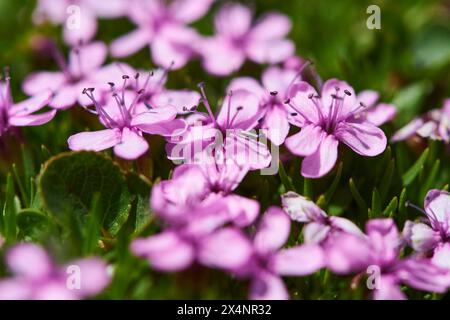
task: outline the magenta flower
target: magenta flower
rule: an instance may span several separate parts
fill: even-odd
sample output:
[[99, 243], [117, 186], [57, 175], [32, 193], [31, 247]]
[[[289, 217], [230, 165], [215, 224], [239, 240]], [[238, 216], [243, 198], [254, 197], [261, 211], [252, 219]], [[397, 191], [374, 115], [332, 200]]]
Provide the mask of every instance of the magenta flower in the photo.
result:
[[[253, 299], [289, 299], [288, 292], [280, 276], [304, 276], [312, 274], [322, 268], [325, 264], [325, 256], [320, 246], [313, 244], [301, 245], [285, 249], [281, 249], [289, 237], [290, 231], [290, 220], [284, 212], [276, 207], [270, 207], [264, 215], [252, 243], [249, 239], [244, 246], [242, 241], [230, 241], [219, 234], [213, 233], [205, 237], [204, 241], [200, 243], [200, 258], [204, 264], [208, 266], [227, 270], [239, 276], [251, 279], [251, 285], [249, 297]], [[238, 251], [242, 256], [244, 248], [249, 251], [245, 254], [248, 259], [246, 265], [238, 265], [238, 268], [231, 268], [224, 260], [233, 256], [233, 252]], [[222, 253], [223, 247], [227, 247], [226, 252]], [[230, 257], [226, 257], [225, 253], [229, 253]]]
[[87, 42], [93, 38], [97, 30], [97, 18], [115, 18], [125, 15], [128, 2], [127, 0], [110, 0], [106, 1], [88, 0], [39, 0], [38, 5], [34, 13], [34, 21], [39, 24], [47, 20], [55, 24], [63, 25], [64, 29], [63, 34], [65, 42], [71, 45], [77, 45], [80, 41]]
[[360, 229], [351, 221], [345, 218], [334, 216], [329, 216], [319, 207], [313, 202], [294, 192], [289, 192], [282, 195], [282, 201], [283, 209], [293, 221], [295, 221], [306, 224], [303, 229], [304, 243], [319, 243], [323, 245], [330, 241], [334, 241], [334, 235], [345, 232], [357, 236], [362, 236], [364, 235]]
[[375, 276], [373, 298], [378, 299], [406, 299], [405, 294], [400, 290], [400, 285], [404, 284], [419, 290], [442, 293], [446, 291], [450, 284], [450, 277], [447, 271], [432, 264], [430, 260], [417, 257], [410, 257], [400, 258], [400, 253], [402, 246], [402, 240], [392, 219], [374, 219], [366, 223], [366, 238], [346, 233], [341, 233], [328, 243], [325, 250], [327, 254], [327, 265], [330, 270], [339, 274], [360, 273], [360, 275], [368, 274], [374, 271]]
[[15, 246], [9, 250], [6, 256], [6, 263], [10, 270], [14, 275], [10, 278], [4, 279], [0, 281], [0, 300], [30, 300], [66, 300], [81, 299], [96, 295], [109, 285], [110, 280], [110, 276], [107, 271], [107, 266], [101, 259], [94, 257], [73, 261], [65, 267], [59, 267], [55, 266], [44, 249], [34, 244], [24, 243]]
[[288, 120], [289, 112], [284, 103], [287, 98], [288, 90], [299, 73], [291, 69], [282, 69], [278, 67], [269, 67], [262, 75], [262, 86], [255, 79], [248, 77], [244, 77], [233, 79], [228, 88], [228, 91], [234, 91], [238, 89], [245, 89], [251, 92], [257, 96], [260, 102], [261, 107], [265, 112], [264, 118], [261, 124], [261, 128], [266, 129], [268, 138], [278, 146], [282, 144], [288, 135], [290, 126]]
[[163, 181], [152, 187], [151, 206], [158, 216], [171, 225], [186, 227], [187, 223], [194, 226], [202, 221], [214, 221], [218, 226], [228, 222], [232, 222], [240, 227], [248, 226], [255, 220], [259, 212], [259, 203], [254, 200], [230, 193], [235, 189], [246, 174], [249, 169], [235, 165], [221, 165], [217, 164], [205, 165], [184, 164], [175, 168], [172, 179]]
[[137, 91], [130, 91], [126, 90], [127, 84], [129, 77], [124, 74], [122, 90], [116, 91], [114, 83], [110, 83], [112, 92], [110, 97], [104, 104], [98, 101], [94, 96], [94, 88], [88, 88], [83, 90], [84, 94], [91, 100], [96, 110], [86, 109], [98, 116], [100, 121], [107, 129], [98, 131], [78, 133], [69, 137], [68, 142], [70, 150], [86, 150], [99, 151], [114, 147], [114, 153], [118, 156], [128, 160], [132, 160], [138, 158], [148, 150], [148, 143], [143, 137], [143, 132], [165, 136], [169, 136], [182, 133], [186, 126], [184, 120], [176, 119], [177, 112], [176, 108], [169, 106], [159, 107], [147, 105], [141, 101], [141, 97], [145, 92], [145, 87]]
[[326, 81], [319, 96], [313, 87], [302, 81], [294, 85], [291, 89], [291, 99], [285, 102], [291, 109], [291, 123], [302, 128], [300, 132], [286, 139], [286, 145], [290, 151], [296, 155], [305, 157], [302, 164], [301, 172], [304, 177], [317, 178], [324, 176], [334, 167], [337, 159], [339, 141], [346, 144], [357, 153], [366, 156], [377, 156], [385, 150], [387, 142], [384, 132], [360, 114], [366, 106], [362, 103], [358, 104], [353, 88], [346, 83], [335, 79]]
[[120, 81], [123, 74], [134, 73], [132, 69], [125, 64], [113, 64], [101, 67], [106, 59], [107, 49], [103, 43], [99, 42], [95, 42], [81, 47], [74, 48], [70, 51], [69, 58], [67, 63], [57, 49], [54, 49], [56, 61], [62, 71], [41, 71], [30, 74], [25, 80], [22, 85], [23, 91], [29, 95], [34, 95], [40, 93], [45, 90], [50, 90], [54, 92], [55, 96], [51, 103], [52, 108], [63, 109], [71, 107], [77, 103], [86, 104], [91, 102], [83, 96], [83, 89], [87, 87], [97, 87], [99, 92], [109, 91], [108, 81]]
[[434, 109], [419, 117], [414, 119], [404, 127], [398, 131], [392, 136], [391, 141], [396, 142], [406, 140], [415, 135], [424, 138], [428, 138], [432, 140], [441, 140], [448, 144], [450, 141], [450, 99], [445, 99], [442, 109]]
[[215, 116], [209, 103], [202, 84], [200, 86], [202, 94], [202, 101], [208, 112], [207, 114], [198, 112], [192, 109], [187, 111], [195, 113], [186, 118], [189, 125], [185, 134], [173, 138], [167, 148], [168, 158], [174, 160], [180, 160], [190, 163], [210, 164], [218, 161], [225, 164], [237, 164], [241, 166], [248, 166], [251, 170], [267, 167], [271, 161], [271, 155], [266, 143], [254, 129], [258, 124], [259, 120], [264, 116], [264, 112], [259, 103], [257, 96], [246, 90], [240, 89], [229, 93], [225, 98], [218, 114]]
[[443, 191], [434, 189], [429, 191], [425, 198], [424, 211], [412, 205], [425, 215], [427, 219], [426, 223], [406, 221], [403, 234], [409, 245], [411, 245], [416, 251], [424, 253], [432, 252], [432, 262], [436, 265], [450, 270], [450, 195], [447, 191]]
[[393, 120], [397, 112], [396, 108], [393, 104], [381, 103], [377, 103], [379, 97], [379, 93], [375, 91], [371, 90], [365, 90], [360, 92], [357, 96], [357, 103], [364, 106], [364, 110], [363, 108], [356, 116], [363, 118], [376, 126], [380, 126], [389, 121]]
[[114, 57], [125, 57], [135, 53], [146, 45], [150, 46], [153, 61], [158, 65], [167, 68], [171, 65], [175, 70], [184, 66], [194, 54], [193, 44], [198, 41], [199, 36], [195, 30], [186, 26], [202, 17], [208, 10], [213, 0], [179, 0], [173, 1], [168, 4], [164, 1], [160, 0], [133, 0], [127, 2], [129, 10], [128, 14], [132, 22], [136, 24], [138, 28], [116, 40], [111, 45], [111, 52]]
[[35, 113], [49, 104], [53, 97], [51, 92], [47, 90], [33, 97], [18, 103], [13, 103], [10, 84], [10, 77], [6, 71], [5, 81], [0, 83], [0, 136], [2, 136], [6, 131], [12, 127], [29, 126], [35, 126], [44, 124], [52, 120], [56, 114], [56, 110], [53, 110], [37, 114]]
[[239, 69], [247, 58], [257, 63], [268, 63], [272, 64], [280, 62], [289, 57], [294, 53], [295, 48], [293, 43], [289, 40], [285, 39], [291, 28], [291, 22], [288, 17], [278, 13], [269, 13], [253, 26], [252, 23], [252, 12], [248, 7], [238, 4], [224, 5], [216, 15], [214, 23], [216, 34], [212, 37], [207, 38], [201, 41], [198, 50], [203, 58], [203, 64], [205, 69], [212, 74], [224, 76], [229, 74]]

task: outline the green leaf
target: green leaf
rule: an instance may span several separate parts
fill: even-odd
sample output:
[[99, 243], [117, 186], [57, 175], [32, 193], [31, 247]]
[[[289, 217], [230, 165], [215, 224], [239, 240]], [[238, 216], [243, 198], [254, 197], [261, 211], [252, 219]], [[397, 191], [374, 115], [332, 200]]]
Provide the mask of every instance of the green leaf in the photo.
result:
[[149, 201], [151, 190], [151, 183], [144, 176], [133, 173], [128, 176], [127, 180], [130, 191], [136, 196], [133, 203], [133, 213], [134, 223], [133, 230], [136, 234], [140, 234], [151, 221], [152, 216]]
[[39, 185], [44, 206], [53, 215], [62, 223], [72, 223], [74, 218], [80, 226], [84, 224], [95, 194], [99, 195], [99, 200], [103, 207], [101, 219], [103, 227], [112, 235], [116, 234], [127, 219], [130, 209], [130, 194], [123, 174], [118, 166], [114, 164], [110, 158], [94, 152], [76, 152], [61, 154], [52, 158], [44, 165], [39, 181]]
[[29, 209], [21, 210], [17, 216], [17, 223], [21, 236], [27, 240], [38, 241], [42, 239], [51, 232], [54, 226], [52, 221], [45, 215], [41, 212], [36, 210]]
[[332, 183], [328, 189], [324, 194], [320, 196], [317, 202], [317, 203], [320, 207], [324, 208], [328, 205], [332, 198], [340, 181], [342, 173], [343, 166], [343, 162], [340, 162], [335, 176]]
[[406, 206], [407, 196], [407, 192], [406, 188], [403, 188], [399, 198], [398, 210], [401, 216], [404, 217], [406, 216]]
[[415, 179], [417, 176], [423, 169], [425, 163], [429, 154], [429, 149], [427, 148], [422, 154], [419, 158], [411, 167], [402, 177], [403, 184], [405, 187], [410, 185]]
[[3, 209], [1, 222], [2, 232], [5, 239], [7, 243], [11, 243], [15, 241], [17, 236], [17, 213], [20, 209], [20, 205], [18, 200], [15, 195], [14, 186], [13, 180], [10, 174], [8, 174], [6, 188], [5, 201]]
[[428, 93], [431, 87], [430, 82], [426, 80], [414, 83], [399, 91], [394, 98], [392, 102], [396, 106], [397, 110], [397, 115], [396, 120], [401, 124], [403, 124], [411, 119], [414, 115], [418, 113], [420, 107], [425, 97]]
[[375, 218], [380, 216], [381, 214], [381, 202], [380, 195], [376, 187], [373, 191], [372, 194], [372, 198], [371, 209], [369, 214], [369, 218]]
[[384, 216], [387, 217], [392, 218], [395, 213], [398, 206], [398, 198], [396, 197], [394, 197], [385, 209], [383, 213]]
[[98, 246], [98, 241], [100, 237], [102, 208], [102, 204], [99, 200], [99, 195], [97, 192], [93, 197], [91, 207], [89, 214], [87, 218], [86, 225], [83, 236], [83, 255], [89, 255], [94, 254]]
[[389, 162], [388, 167], [387, 167], [383, 176], [380, 183], [380, 195], [382, 202], [384, 202], [387, 196], [389, 189], [391, 185], [393, 175], [395, 167], [395, 161], [396, 160], [392, 159]]
[[296, 191], [296, 190], [290, 178], [290, 177], [287, 176], [283, 163], [280, 161], [279, 162], [279, 174], [281, 181], [282, 182], [284, 186], [286, 191]]
[[430, 170], [426, 179], [424, 183], [423, 183], [421, 187], [420, 198], [424, 198], [427, 192], [434, 187], [438, 187], [435, 184], [437, 175], [438, 175], [440, 167], [440, 159], [437, 159], [433, 165], [431, 170]]
[[349, 181], [350, 190], [353, 197], [361, 211], [367, 213], [368, 209], [368, 207], [366, 203], [360, 194], [354, 182], [353, 178], [350, 178]]

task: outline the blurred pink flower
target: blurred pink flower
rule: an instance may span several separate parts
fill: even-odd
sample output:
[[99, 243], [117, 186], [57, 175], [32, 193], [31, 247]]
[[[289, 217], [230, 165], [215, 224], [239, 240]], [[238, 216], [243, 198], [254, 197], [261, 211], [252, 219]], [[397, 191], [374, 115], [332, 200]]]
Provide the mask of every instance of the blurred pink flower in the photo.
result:
[[432, 262], [436, 265], [450, 270], [450, 194], [446, 191], [433, 189], [428, 192], [425, 198], [424, 211], [414, 206], [427, 217], [426, 223], [418, 222], [406, 221], [403, 232], [404, 237], [407, 241], [416, 251], [426, 253], [433, 252]]
[[194, 54], [193, 44], [198, 41], [199, 36], [194, 29], [187, 27], [187, 24], [194, 22], [203, 16], [208, 10], [211, 4], [215, 0], [177, 0], [173, 1], [168, 4], [164, 1], [160, 0], [132, 0], [127, 2], [129, 19], [137, 25], [137, 29], [115, 40], [111, 45], [111, 52], [114, 57], [125, 57], [133, 54], [145, 46], [150, 46], [153, 61], [158, 65], [167, 68], [171, 65], [174, 69], [178, 69], [184, 66]]
[[45, 90], [50, 90], [54, 92], [55, 96], [51, 103], [52, 108], [65, 109], [70, 107], [78, 103], [85, 104], [90, 101], [83, 97], [83, 89], [87, 87], [96, 87], [100, 91], [109, 91], [108, 81], [117, 81], [121, 80], [123, 74], [133, 73], [133, 69], [125, 64], [112, 64], [101, 67], [106, 59], [107, 49], [105, 45], [101, 42], [95, 42], [90, 44], [74, 48], [69, 52], [69, 58], [67, 64], [61, 53], [54, 49], [55, 59], [62, 71], [40, 71], [30, 74], [24, 81], [22, 85], [23, 91], [29, 95], [34, 95], [40, 93]]
[[347, 233], [341, 233], [328, 243], [325, 250], [327, 255], [327, 265], [330, 270], [338, 274], [348, 274], [352, 273], [369, 274], [369, 267], [376, 267], [381, 274], [373, 274], [377, 277], [374, 284], [378, 283], [378, 287], [372, 287], [374, 299], [390, 300], [405, 299], [405, 295], [400, 288], [401, 283], [419, 290], [443, 293], [450, 285], [450, 274], [446, 270], [433, 265], [429, 259], [414, 257], [399, 258], [402, 246], [402, 242], [394, 221], [390, 219], [374, 219], [367, 222], [366, 227], [367, 237], [362, 237]]
[[387, 140], [384, 132], [366, 118], [360, 114], [366, 106], [361, 103], [359, 104], [353, 88], [346, 83], [332, 78], [324, 83], [320, 97], [312, 86], [305, 82], [301, 81], [292, 86], [290, 94], [292, 98], [287, 100], [286, 104], [291, 108], [291, 123], [302, 128], [300, 132], [287, 138], [285, 143], [288, 149], [296, 155], [305, 157], [302, 164], [301, 172], [304, 177], [317, 178], [324, 176], [334, 167], [337, 159], [339, 142], [345, 143], [357, 153], [366, 156], [375, 156], [381, 154], [386, 148]]
[[140, 101], [142, 95], [145, 94], [146, 84], [140, 89], [136, 91], [126, 90], [130, 76], [124, 75], [122, 89], [116, 90], [114, 83], [110, 83], [112, 92], [110, 98], [104, 103], [98, 101], [94, 96], [94, 88], [87, 88], [83, 90], [84, 94], [93, 102], [94, 110], [87, 108], [88, 111], [97, 115], [102, 123], [107, 129], [98, 131], [78, 133], [69, 137], [68, 142], [70, 150], [88, 150], [99, 151], [114, 147], [114, 153], [118, 156], [128, 160], [132, 160], [138, 158], [148, 150], [148, 143], [143, 137], [143, 132], [165, 136], [170, 136], [174, 134], [181, 134], [185, 129], [186, 125], [183, 119], [175, 119], [177, 115], [177, 109], [171, 106], [165, 106], [161, 107], [148, 105]]
[[97, 18], [114, 18], [124, 16], [127, 8], [128, 0], [109, 0], [105, 1], [91, 0], [39, 0], [37, 7], [34, 13], [34, 19], [35, 23], [39, 24], [47, 20], [55, 24], [64, 25], [63, 35], [65, 42], [71, 45], [77, 45], [81, 41], [85, 43], [90, 41], [94, 36], [97, 31]]
[[[270, 207], [264, 214], [252, 241], [232, 241], [218, 233], [213, 233], [207, 236], [200, 244], [200, 259], [204, 265], [224, 269], [233, 273], [239, 277], [251, 278], [249, 298], [254, 299], [289, 299], [289, 294], [280, 276], [304, 276], [312, 274], [325, 266], [325, 256], [320, 246], [313, 244], [299, 245], [285, 249], [281, 249], [289, 237], [290, 231], [290, 221], [288, 216], [280, 209], [276, 207]], [[247, 263], [237, 267], [230, 265], [229, 260], [233, 259], [233, 252], [239, 252], [240, 256], [247, 256]]]
[[396, 142], [405, 140], [415, 135], [433, 140], [441, 140], [448, 144], [450, 141], [450, 99], [445, 99], [442, 108], [432, 110], [421, 116], [414, 119], [404, 127], [398, 131], [392, 136], [391, 141]]
[[[15, 246], [9, 250], [6, 256], [6, 263], [13, 275], [12, 277], [6, 279], [0, 280], [0, 299], [23, 300], [64, 300], [81, 299], [96, 295], [109, 285], [110, 279], [107, 270], [107, 266], [101, 259], [94, 257], [73, 261], [65, 267], [59, 267], [55, 266], [48, 255], [43, 248], [34, 244], [24, 243]], [[80, 277], [72, 283], [70, 278], [72, 274], [68, 269], [73, 266], [78, 273], [72, 275]]]
[[216, 34], [212, 37], [203, 39], [198, 46], [198, 50], [203, 58], [203, 64], [205, 69], [212, 74], [224, 76], [229, 74], [239, 69], [247, 58], [257, 63], [267, 63], [272, 64], [280, 62], [289, 57], [294, 53], [295, 47], [292, 41], [285, 39], [291, 28], [291, 22], [288, 17], [278, 13], [273, 12], [268, 14], [259, 20], [256, 24], [252, 24], [252, 13], [249, 7], [239, 4], [229, 4], [222, 7], [215, 17], [214, 23]]
[[13, 103], [10, 84], [10, 78], [8, 72], [6, 71], [4, 82], [0, 82], [0, 136], [12, 127], [29, 126], [35, 126], [44, 124], [52, 120], [56, 114], [56, 110], [53, 110], [41, 113], [35, 113], [49, 104], [53, 97], [52, 92], [48, 90], [41, 93], [33, 97], [18, 103]]

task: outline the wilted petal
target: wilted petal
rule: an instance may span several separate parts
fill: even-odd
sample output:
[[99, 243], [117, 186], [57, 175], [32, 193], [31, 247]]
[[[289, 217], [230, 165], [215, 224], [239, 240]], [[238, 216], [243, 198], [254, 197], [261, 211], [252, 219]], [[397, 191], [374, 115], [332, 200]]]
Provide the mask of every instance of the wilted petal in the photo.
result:
[[263, 271], [264, 272], [260, 272], [252, 279], [250, 288], [249, 299], [256, 300], [285, 300], [289, 299], [289, 294], [283, 280], [279, 277], [271, 273]]
[[122, 135], [120, 129], [106, 129], [104, 130], [88, 132], [83, 132], [70, 136], [68, 140], [69, 148], [75, 151], [84, 150], [101, 151], [112, 147], [121, 142], [121, 137]]
[[303, 276], [312, 274], [325, 266], [325, 256], [321, 246], [313, 244], [304, 244], [304, 245], [282, 250], [275, 255], [272, 262], [272, 266], [276, 273], [287, 276]]
[[282, 195], [282, 203], [284, 211], [290, 216], [292, 220], [300, 222], [311, 222], [321, 220], [327, 216], [325, 212], [312, 201], [294, 192], [290, 191]]
[[263, 254], [275, 251], [283, 246], [287, 240], [289, 236], [290, 230], [290, 220], [286, 213], [280, 209], [276, 207], [270, 207], [263, 216], [254, 238], [254, 243], [256, 250]]
[[317, 178], [321, 177], [325, 175], [333, 168], [335, 164], [337, 159], [338, 147], [338, 141], [331, 135], [327, 135], [322, 141], [318, 149], [312, 154], [308, 156], [303, 160], [302, 165], [301, 172], [304, 177], [313, 178]]
[[360, 155], [367, 156], [375, 156], [381, 154], [386, 149], [387, 139], [383, 131], [374, 125], [367, 122], [365, 123], [352, 123], [340, 122], [334, 134], [339, 140], [347, 145]]
[[165, 232], [146, 238], [139, 238], [133, 241], [131, 245], [131, 250], [136, 256], [144, 257], [148, 259], [152, 267], [158, 270], [169, 272], [175, 272], [183, 270], [190, 266], [194, 260], [194, 250], [191, 244], [187, 242], [180, 237], [173, 231], [165, 231]]

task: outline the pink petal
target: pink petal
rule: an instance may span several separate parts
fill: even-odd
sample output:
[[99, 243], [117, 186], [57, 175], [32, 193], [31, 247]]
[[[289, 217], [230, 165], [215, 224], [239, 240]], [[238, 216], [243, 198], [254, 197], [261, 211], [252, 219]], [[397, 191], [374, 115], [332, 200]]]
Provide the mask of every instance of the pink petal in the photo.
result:
[[44, 90], [46, 91], [41, 92], [33, 97], [13, 105], [8, 111], [10, 116], [23, 116], [28, 115], [43, 108], [48, 105], [52, 98], [52, 92], [48, 90]]
[[252, 20], [252, 13], [248, 7], [240, 4], [231, 4], [223, 6], [220, 10], [216, 15], [214, 21], [216, 32], [222, 35], [225, 35], [230, 38], [238, 38], [246, 34], [250, 28]]
[[431, 260], [433, 264], [441, 268], [445, 269], [450, 270], [450, 244], [448, 243], [443, 243], [435, 249], [432, 260]]
[[387, 139], [383, 131], [377, 127], [367, 122], [365, 123], [349, 123], [341, 122], [336, 128], [335, 135], [339, 140], [347, 145], [357, 153], [364, 156], [376, 156], [382, 153], [386, 149]]
[[303, 276], [312, 274], [325, 266], [325, 256], [323, 250], [319, 245], [309, 244], [302, 245], [287, 249], [282, 250], [278, 253], [277, 253], [272, 262], [274, 270], [280, 275], [291, 276]]
[[312, 201], [294, 192], [290, 191], [282, 195], [282, 200], [283, 210], [290, 216], [292, 220], [300, 222], [308, 222], [321, 221], [328, 216], [325, 212]]
[[87, 76], [93, 71], [99, 68], [103, 64], [106, 59], [107, 53], [107, 48], [105, 44], [101, 42], [93, 42], [93, 43], [71, 50], [69, 57], [69, 67], [70, 71], [73, 75], [82, 76]]
[[143, 127], [155, 124], [162, 123], [172, 120], [177, 116], [177, 112], [176, 107], [168, 106], [153, 108], [145, 112], [135, 115], [131, 121], [131, 126], [143, 126]]
[[72, 290], [68, 289], [65, 282], [58, 279], [52, 279], [39, 285], [35, 290], [32, 297], [33, 300], [75, 300], [79, 299], [76, 289]]
[[391, 140], [392, 142], [396, 142], [408, 139], [409, 138], [415, 134], [424, 124], [424, 120], [420, 118], [416, 118], [405, 126], [399, 130], [392, 136]]
[[46, 71], [42, 72], [36, 72], [28, 75], [22, 84], [22, 88], [24, 92], [28, 95], [34, 95], [42, 92], [48, 90], [56, 91], [63, 85], [66, 80], [66, 76], [61, 72], [49, 72]]
[[270, 207], [263, 216], [259, 226], [255, 235], [254, 242], [255, 248], [261, 253], [269, 253], [279, 249], [284, 245], [288, 238], [290, 233], [290, 220], [286, 213], [280, 209], [276, 207]]
[[129, 160], [133, 160], [138, 158], [144, 154], [148, 149], [149, 147], [147, 142], [141, 135], [136, 132], [125, 127], [122, 131], [122, 138], [120, 142], [114, 146], [114, 153], [119, 157]]
[[303, 229], [303, 234], [304, 242], [310, 244], [318, 244], [325, 240], [329, 235], [332, 227], [321, 222], [311, 222], [307, 224], [306, 224]]
[[249, 299], [256, 300], [289, 300], [289, 294], [287, 289], [282, 279], [274, 274], [267, 272], [259, 272], [257, 276], [252, 279], [250, 288]]
[[265, 90], [256, 79], [249, 77], [237, 77], [239, 78], [234, 78], [230, 83], [227, 88], [227, 92], [244, 89], [245, 90], [255, 95], [260, 100], [264, 98], [265, 97], [267, 93]]
[[318, 178], [323, 176], [327, 174], [334, 166], [337, 160], [338, 142], [332, 135], [328, 135], [322, 141], [318, 149], [312, 154], [308, 156], [303, 160], [302, 165], [301, 172], [304, 177], [313, 178]]
[[209, 267], [213, 267], [233, 271], [238, 270], [245, 266], [249, 261], [253, 253], [251, 243], [243, 233], [239, 229], [230, 227], [219, 230], [207, 236], [200, 241], [199, 246], [199, 261], [203, 264]]
[[260, 107], [260, 105], [258, 97], [252, 93], [244, 89], [238, 89], [229, 94], [225, 98], [218, 115], [217, 116], [217, 123], [223, 128], [231, 128], [247, 130], [254, 128], [259, 120], [264, 116], [264, 114]]
[[326, 138], [326, 134], [321, 127], [311, 124], [309, 124], [302, 128], [300, 132], [293, 135], [287, 138], [285, 144], [288, 149], [294, 154], [300, 156], [308, 156], [314, 154], [318, 149], [322, 141]]
[[227, 205], [228, 209], [228, 213], [235, 225], [239, 227], [246, 227], [252, 224], [256, 219], [259, 213], [260, 206], [258, 201], [240, 196], [231, 194], [232, 195], [227, 195], [224, 199]]
[[56, 114], [57, 110], [53, 110], [44, 113], [28, 115], [18, 116], [13, 116], [9, 118], [9, 124], [13, 126], [36, 126], [44, 124], [52, 120]]
[[95, 257], [91, 257], [71, 262], [69, 266], [75, 266], [79, 268], [80, 272], [80, 288], [76, 293], [82, 297], [87, 297], [99, 294], [101, 291], [107, 287], [111, 280], [111, 276], [109, 275], [107, 270], [107, 266], [105, 262], [99, 258]]
[[149, 134], [160, 135], [166, 137], [176, 137], [181, 135], [185, 132], [187, 128], [187, 124], [185, 120], [181, 119], [173, 119], [175, 120], [164, 122], [158, 123], [150, 125], [138, 125], [137, 127], [144, 132]]
[[349, 220], [345, 218], [334, 216], [330, 216], [332, 217], [329, 217], [330, 224], [331, 224], [333, 228], [337, 229], [340, 231], [352, 234], [358, 236], [364, 236], [364, 234], [361, 230], [356, 224]]
[[207, 12], [214, 0], [175, 0], [170, 5], [170, 10], [175, 20], [186, 23], [186, 24], [191, 23], [197, 20], [207, 13]]
[[266, 90], [270, 92], [276, 91], [282, 98], [286, 98], [286, 95], [289, 87], [292, 83], [297, 74], [295, 70], [284, 69], [277, 67], [269, 67], [263, 72], [262, 77], [262, 82]]
[[279, 63], [283, 61], [291, 56], [295, 53], [295, 46], [293, 42], [289, 40], [282, 39], [266, 40], [261, 40], [257, 39], [259, 40], [254, 40], [249, 43], [247, 49], [247, 53], [250, 59], [258, 63], [268, 63], [272, 64]]
[[251, 31], [251, 36], [260, 39], [271, 39], [282, 38], [286, 36], [292, 28], [292, 24], [290, 20], [287, 16], [277, 13], [269, 13], [260, 20]]
[[148, 29], [143, 29], [139, 28], [113, 41], [110, 46], [111, 55], [114, 57], [119, 58], [130, 56], [149, 44], [152, 37]]
[[375, 106], [375, 104], [378, 100], [379, 98], [379, 94], [377, 91], [371, 90], [363, 90], [365, 91], [361, 91], [357, 96], [357, 100], [358, 102], [362, 102], [365, 106], [369, 108]]
[[[320, 99], [316, 98], [312, 99], [309, 97], [317, 97], [317, 92], [311, 85], [304, 81], [300, 81], [292, 85], [287, 94], [290, 99], [291, 104], [286, 104], [286, 108], [288, 109], [290, 113], [297, 113], [296, 118], [301, 118], [307, 124], [309, 123], [318, 124], [320, 119], [320, 113], [324, 117], [326, 114], [326, 110], [322, 106]], [[313, 102], [316, 101], [316, 104]]]
[[369, 220], [366, 224], [366, 234], [368, 235], [371, 245], [372, 253], [376, 256], [379, 261], [387, 262], [391, 262], [396, 260], [398, 256], [400, 248], [400, 235], [397, 229], [395, 222], [391, 218], [387, 219], [373, 219]]
[[396, 275], [398, 280], [411, 287], [420, 290], [431, 292], [445, 293], [450, 285], [450, 274], [448, 269], [442, 269], [431, 262], [430, 259], [422, 258], [410, 257], [402, 260], [397, 266]]
[[201, 97], [199, 93], [195, 91], [185, 90], [166, 90], [152, 98], [152, 102], [159, 108], [161, 107], [170, 106], [176, 108], [178, 114], [182, 114], [187, 113], [196, 108], [199, 104]]
[[193, 262], [195, 257], [193, 247], [175, 233], [171, 231], [165, 231], [165, 232], [146, 238], [139, 238], [133, 241], [131, 245], [131, 250], [136, 256], [144, 257], [148, 259], [152, 267], [158, 270], [168, 272], [175, 272], [183, 270], [189, 267]]
[[34, 244], [24, 243], [15, 246], [8, 251], [6, 258], [7, 265], [11, 271], [17, 275], [23, 276], [30, 279], [42, 279], [52, 273], [53, 269], [52, 263], [49, 256], [43, 248]]
[[70, 85], [61, 87], [56, 93], [52, 100], [49, 104], [52, 107], [56, 109], [66, 109], [76, 104], [77, 100], [82, 94], [82, 85], [78, 84]]
[[392, 120], [395, 116], [397, 111], [395, 106], [391, 104], [381, 103], [369, 109], [365, 112], [365, 114], [366, 120], [375, 125], [376, 126], [380, 126], [387, 122]]
[[266, 113], [261, 127], [267, 129], [267, 136], [271, 142], [278, 146], [283, 144], [289, 132], [290, 127], [289, 122], [287, 116], [287, 112], [284, 106], [276, 104], [269, 108]]
[[84, 150], [101, 151], [112, 147], [121, 142], [121, 137], [122, 135], [120, 129], [106, 129], [104, 130], [88, 132], [83, 132], [70, 136], [68, 140], [69, 148], [74, 151]]
[[127, 12], [127, 6], [129, 2], [126, 0], [110, 0], [106, 1], [90, 0], [83, 0], [93, 11], [97, 16], [107, 18], [114, 18], [122, 16]]
[[69, 23], [64, 23], [64, 28], [63, 33], [64, 41], [71, 46], [77, 46], [80, 42], [87, 43], [92, 39], [97, 31], [97, 21], [93, 13], [86, 7], [82, 7], [80, 14], [80, 20], [78, 25], [72, 25]]
[[240, 49], [232, 47], [226, 40], [217, 37], [215, 38], [210, 38], [202, 41], [200, 52], [203, 58], [203, 66], [210, 74], [221, 76], [226, 76], [236, 71], [241, 67], [245, 60], [244, 52]]
[[5, 279], [0, 282], [0, 300], [23, 300], [30, 299], [32, 291], [31, 283], [27, 281], [13, 278]]
[[373, 294], [373, 298], [376, 300], [407, 300], [406, 295], [402, 291], [399, 284], [397, 282], [394, 277], [382, 276], [379, 281], [380, 288], [374, 289]]

